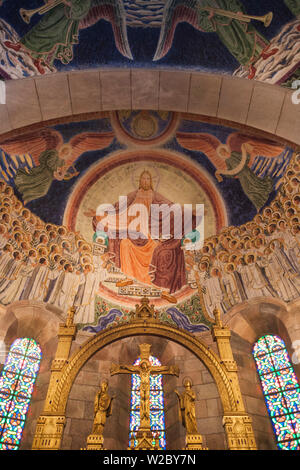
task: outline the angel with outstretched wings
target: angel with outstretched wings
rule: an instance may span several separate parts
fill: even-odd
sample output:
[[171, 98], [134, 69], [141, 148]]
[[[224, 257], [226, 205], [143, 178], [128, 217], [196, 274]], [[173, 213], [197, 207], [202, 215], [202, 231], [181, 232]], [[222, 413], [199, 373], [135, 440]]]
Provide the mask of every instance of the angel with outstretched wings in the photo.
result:
[[250, 69], [249, 72], [250, 78], [255, 75], [255, 70], [252, 64], [260, 57], [266, 58], [276, 53], [279, 49], [269, 49], [269, 42], [255, 27], [249, 20], [245, 14], [243, 3], [239, 0], [166, 0], [159, 40], [153, 61], [159, 60], [166, 55], [172, 45], [173, 39], [177, 25], [182, 22], [186, 22], [201, 32], [217, 34], [220, 40], [240, 64]]
[[216, 137], [210, 134], [202, 133], [193, 133], [177, 132], [176, 137], [181, 146], [190, 150], [199, 151], [203, 152], [209, 159], [216, 169], [215, 174], [216, 178], [220, 182], [226, 177], [239, 179], [242, 188], [244, 192], [256, 208], [258, 212], [267, 201], [274, 187], [273, 174], [274, 165], [269, 165], [270, 171], [262, 177], [257, 175], [252, 168], [255, 158], [262, 155], [265, 159], [274, 159], [283, 153], [284, 148], [271, 141], [248, 136], [237, 132], [231, 133], [228, 138], [226, 144], [222, 144]]
[[70, 63], [73, 58], [73, 46], [79, 43], [79, 34], [81, 30], [92, 26], [102, 19], [109, 21], [112, 26], [116, 47], [123, 56], [133, 59], [128, 42], [125, 10], [122, 0], [50, 0], [49, 7], [40, 20], [16, 43], [9, 41], [4, 42], [5, 46], [16, 51], [23, 50], [27, 51], [32, 58], [36, 67], [41, 74], [45, 73], [44, 66], [53, 71], [53, 64], [55, 60], [60, 60], [64, 65]]
[[30, 154], [33, 162], [36, 166], [30, 169], [26, 168], [19, 168], [16, 173], [14, 180], [16, 187], [21, 194], [25, 204], [35, 199], [41, 198], [47, 194], [54, 179], [59, 180], [68, 180], [78, 175], [74, 163], [79, 156], [88, 151], [101, 149], [107, 147], [112, 141], [115, 135], [111, 132], [104, 133], [88, 132], [79, 134], [72, 138], [68, 143], [64, 143], [62, 136], [58, 131], [51, 129], [44, 129], [41, 131], [23, 135], [0, 143], [0, 148], [10, 155], [19, 155]]

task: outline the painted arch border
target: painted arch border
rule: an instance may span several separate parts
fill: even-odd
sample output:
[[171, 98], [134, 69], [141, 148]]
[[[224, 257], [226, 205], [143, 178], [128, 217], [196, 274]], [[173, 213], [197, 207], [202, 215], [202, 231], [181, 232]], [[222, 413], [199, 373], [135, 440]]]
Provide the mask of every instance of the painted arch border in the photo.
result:
[[177, 343], [191, 352], [204, 364], [211, 374], [217, 386], [222, 404], [223, 408], [224, 414], [240, 413], [240, 402], [236, 400], [236, 396], [234, 392], [233, 384], [225, 367], [216, 354], [212, 350], [196, 337], [185, 331], [160, 322], [131, 322], [113, 328], [109, 328], [97, 334], [88, 340], [76, 350], [62, 368], [57, 381], [55, 383], [49, 401], [45, 403], [45, 407], [44, 411], [48, 414], [64, 416], [70, 391], [77, 375], [86, 362], [95, 354], [103, 348], [115, 342], [129, 337], [140, 336], [158, 336]]

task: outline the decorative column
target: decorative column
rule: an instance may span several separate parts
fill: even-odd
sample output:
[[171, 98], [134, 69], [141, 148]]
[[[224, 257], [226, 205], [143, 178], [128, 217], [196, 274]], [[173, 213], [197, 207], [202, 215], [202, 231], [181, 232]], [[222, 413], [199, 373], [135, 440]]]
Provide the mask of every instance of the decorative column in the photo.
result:
[[61, 440], [66, 419], [64, 414], [59, 414], [53, 411], [53, 394], [56, 384], [60, 379], [62, 367], [63, 367], [69, 358], [72, 343], [76, 337], [77, 327], [74, 323], [75, 308], [71, 307], [68, 312], [66, 322], [59, 325], [58, 338], [58, 344], [56, 354], [51, 366], [51, 375], [44, 407], [43, 414], [38, 418], [32, 449], [35, 450], [58, 450], [61, 444]]
[[236, 411], [225, 414], [223, 418], [223, 425], [225, 429], [229, 450], [255, 450], [257, 449], [254, 435], [252, 427], [252, 420], [246, 412], [241, 393], [237, 371], [237, 364], [233, 357], [230, 341], [231, 333], [228, 327], [223, 327], [220, 317], [220, 313], [218, 309], [214, 309], [215, 321], [212, 334], [214, 340], [217, 344], [220, 359], [226, 369], [228, 378], [232, 384], [232, 388], [236, 405]]

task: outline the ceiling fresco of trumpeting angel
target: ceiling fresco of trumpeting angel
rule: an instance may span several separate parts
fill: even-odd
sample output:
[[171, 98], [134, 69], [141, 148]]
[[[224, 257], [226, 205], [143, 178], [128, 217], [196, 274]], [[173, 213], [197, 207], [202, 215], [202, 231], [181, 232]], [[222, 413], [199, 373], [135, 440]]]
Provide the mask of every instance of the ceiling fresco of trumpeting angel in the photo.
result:
[[[300, 287], [299, 244], [299, 200], [300, 164], [299, 155], [290, 148], [261, 136], [246, 134], [239, 130], [202, 121], [194, 115], [147, 111], [102, 112], [96, 120], [60, 123], [0, 141], [0, 179], [1, 195], [0, 218], [0, 302], [4, 305], [23, 300], [41, 301], [63, 310], [69, 305], [76, 305], [76, 322], [88, 331], [94, 332], [127, 319], [137, 300], [146, 295], [155, 304], [164, 320], [193, 332], [209, 329], [216, 305], [224, 313], [237, 303], [259, 296], [276, 297], [288, 302], [299, 296]], [[152, 219], [147, 222], [147, 236], [144, 240], [120, 236], [120, 226], [115, 237], [102, 228], [98, 208], [102, 203], [113, 207], [119, 221], [124, 211], [119, 197], [126, 197], [126, 212], [135, 204], [195, 207], [196, 203], [205, 205], [200, 225], [193, 224], [191, 232], [175, 237], [175, 225], [171, 223], [169, 236], [152, 236]], [[199, 242], [201, 222], [204, 229], [204, 242]]]
[[2, 0], [0, 8], [0, 76], [5, 79], [42, 75], [59, 71], [111, 66], [126, 67], [179, 67], [214, 73], [224, 73], [240, 77], [289, 86], [300, 76], [300, 0], [212, 0], [55, 0], [44, 3], [40, 0], [16, 0], [12, 2]]

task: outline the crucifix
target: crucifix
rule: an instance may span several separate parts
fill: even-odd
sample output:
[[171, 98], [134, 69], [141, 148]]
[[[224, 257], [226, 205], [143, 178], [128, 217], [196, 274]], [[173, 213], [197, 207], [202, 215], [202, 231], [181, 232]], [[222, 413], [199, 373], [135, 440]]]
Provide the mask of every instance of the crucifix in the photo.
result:
[[139, 430], [150, 431], [150, 375], [174, 375], [179, 376], [179, 367], [174, 365], [168, 366], [155, 366], [151, 365], [149, 356], [150, 354], [151, 344], [139, 344], [140, 351], [140, 361], [139, 365], [125, 365], [112, 363], [110, 371], [111, 375], [120, 374], [139, 374], [141, 380], [140, 387], [140, 426]]

